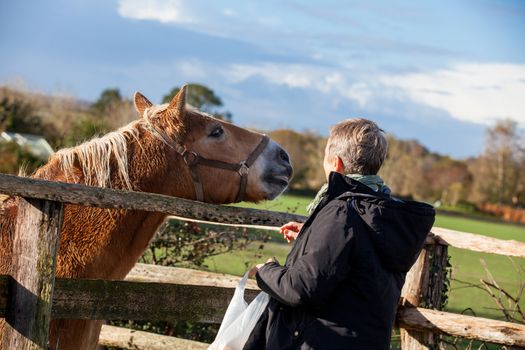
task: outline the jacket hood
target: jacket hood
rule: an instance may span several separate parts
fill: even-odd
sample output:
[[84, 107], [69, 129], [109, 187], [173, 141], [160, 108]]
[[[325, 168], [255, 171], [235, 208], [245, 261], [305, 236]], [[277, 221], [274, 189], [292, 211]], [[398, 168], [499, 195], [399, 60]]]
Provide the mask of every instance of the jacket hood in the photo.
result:
[[388, 194], [374, 191], [364, 184], [334, 172], [329, 176], [328, 200], [336, 198], [348, 200], [366, 225], [374, 246], [385, 269], [397, 272], [407, 272], [415, 262], [434, 223], [435, 217], [435, 210], [431, 205], [419, 202], [401, 200], [393, 197]]

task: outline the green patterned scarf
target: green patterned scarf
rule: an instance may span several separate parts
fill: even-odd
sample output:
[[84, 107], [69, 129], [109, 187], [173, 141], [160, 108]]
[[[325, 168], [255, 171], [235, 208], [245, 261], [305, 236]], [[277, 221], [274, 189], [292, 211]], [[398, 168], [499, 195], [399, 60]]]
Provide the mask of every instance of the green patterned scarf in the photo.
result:
[[[380, 176], [376, 175], [347, 174], [345, 176], [360, 182], [373, 190], [377, 192], [381, 192], [390, 193], [390, 189], [385, 185], [383, 180]], [[326, 194], [328, 190], [328, 183], [325, 183], [318, 192], [313, 200], [307, 207], [307, 212], [311, 215], [314, 211], [317, 206], [322, 200]]]

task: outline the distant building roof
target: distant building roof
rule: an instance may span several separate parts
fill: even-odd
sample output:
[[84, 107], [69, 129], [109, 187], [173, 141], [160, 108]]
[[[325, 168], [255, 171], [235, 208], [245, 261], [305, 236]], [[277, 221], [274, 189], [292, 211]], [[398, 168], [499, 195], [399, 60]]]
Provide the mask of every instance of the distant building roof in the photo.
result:
[[0, 140], [16, 142], [19, 146], [25, 149], [34, 156], [44, 160], [46, 160], [55, 153], [47, 141], [41, 136], [29, 134], [16, 133], [10, 132], [0, 132]]

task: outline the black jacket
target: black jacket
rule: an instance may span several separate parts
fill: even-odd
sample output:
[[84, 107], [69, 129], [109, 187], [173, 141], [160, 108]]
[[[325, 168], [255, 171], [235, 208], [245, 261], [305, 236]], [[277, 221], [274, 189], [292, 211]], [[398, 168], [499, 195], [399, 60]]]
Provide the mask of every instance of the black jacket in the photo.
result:
[[415, 261], [434, 222], [435, 212], [432, 206], [422, 203], [395, 199], [389, 195], [375, 192], [363, 184], [336, 173], [330, 173], [328, 193], [305, 223], [288, 256], [284, 267], [274, 263], [265, 264], [256, 275], [258, 286], [271, 296], [267, 310], [260, 318], [245, 346], [244, 350], [261, 349], [389, 349], [391, 334], [397, 305], [406, 273]]

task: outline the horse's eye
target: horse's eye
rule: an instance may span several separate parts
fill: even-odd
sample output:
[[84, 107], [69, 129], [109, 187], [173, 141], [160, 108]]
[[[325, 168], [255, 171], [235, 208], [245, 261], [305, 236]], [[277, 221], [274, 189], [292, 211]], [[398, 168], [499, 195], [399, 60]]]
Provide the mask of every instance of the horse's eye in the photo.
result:
[[222, 128], [223, 127], [218, 126], [220, 127], [216, 127], [209, 135], [209, 137], [218, 138], [219, 138], [223, 135], [224, 131]]

